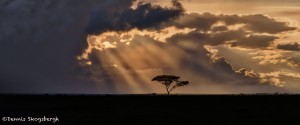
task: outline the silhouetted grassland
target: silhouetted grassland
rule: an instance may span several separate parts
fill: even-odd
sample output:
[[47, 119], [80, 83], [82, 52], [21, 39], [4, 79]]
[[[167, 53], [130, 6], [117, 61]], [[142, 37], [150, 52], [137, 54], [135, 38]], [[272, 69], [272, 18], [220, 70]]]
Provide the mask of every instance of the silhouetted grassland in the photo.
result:
[[157, 94], [153, 93], [151, 94], [84, 94], [85, 95], [77, 94], [4, 94], [0, 95], [1, 102], [0, 105], [0, 113], [1, 117], [6, 116], [22, 117], [33, 116], [56, 116], [60, 118], [60, 122], [55, 124], [93, 124], [118, 125], [122, 124], [139, 125], [156, 125], [160, 124], [169, 125], [186, 125], [221, 124], [240, 124], [244, 125], [263, 124], [285, 124], [289, 125], [293, 123], [299, 123], [298, 115], [293, 115], [300, 113], [299, 99], [300, 95], [296, 94], [286, 94], [275, 93], [271, 94], [267, 93], [247, 94], [208, 95], [184, 94]]

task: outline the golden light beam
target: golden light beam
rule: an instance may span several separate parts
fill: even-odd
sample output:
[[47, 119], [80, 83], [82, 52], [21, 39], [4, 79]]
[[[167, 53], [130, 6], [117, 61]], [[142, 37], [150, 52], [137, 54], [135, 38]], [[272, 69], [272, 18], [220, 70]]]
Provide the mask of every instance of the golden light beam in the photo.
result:
[[[131, 83], [135, 83], [134, 87], [138, 88], [142, 88], [144, 89], [147, 87], [143, 85], [143, 81], [140, 76], [136, 73], [137, 72], [133, 70], [129, 70], [131, 71], [130, 73], [132, 74], [126, 74], [122, 73], [122, 75], [126, 78], [127, 78], [128, 81], [126, 82]], [[120, 53], [119, 51], [115, 51], [115, 53], [111, 54], [117, 59], [121, 66], [122, 67], [126, 68], [127, 69], [134, 69], [132, 65], [129, 60], [127, 60], [124, 53]]]

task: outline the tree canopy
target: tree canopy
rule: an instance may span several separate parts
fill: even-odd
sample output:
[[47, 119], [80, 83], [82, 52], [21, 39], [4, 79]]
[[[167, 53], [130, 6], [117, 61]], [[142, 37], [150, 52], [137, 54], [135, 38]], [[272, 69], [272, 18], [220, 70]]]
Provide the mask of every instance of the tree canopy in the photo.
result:
[[[166, 90], [169, 96], [170, 92], [179, 87], [185, 86], [189, 85], [189, 82], [187, 81], [179, 81], [180, 77], [179, 76], [169, 75], [161, 75], [154, 77], [152, 80], [152, 81], [156, 81], [162, 84], [166, 87]], [[176, 84], [171, 84], [174, 83]]]

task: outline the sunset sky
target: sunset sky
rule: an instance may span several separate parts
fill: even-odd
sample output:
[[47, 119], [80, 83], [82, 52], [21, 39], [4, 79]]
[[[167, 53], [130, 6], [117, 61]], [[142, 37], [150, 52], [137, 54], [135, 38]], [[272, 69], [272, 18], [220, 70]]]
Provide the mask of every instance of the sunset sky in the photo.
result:
[[188, 80], [191, 85], [176, 89], [173, 93], [202, 94], [260, 93], [300, 93], [300, 42], [299, 38], [300, 0], [183, 0], [177, 1], [163, 0], [23, 0], [0, 0], [0, 54], [2, 58], [0, 62], [0, 93], [71, 93], [94, 94], [130, 94], [165, 93], [164, 85], [150, 81], [155, 75], [170, 74], [180, 76], [182, 80]]

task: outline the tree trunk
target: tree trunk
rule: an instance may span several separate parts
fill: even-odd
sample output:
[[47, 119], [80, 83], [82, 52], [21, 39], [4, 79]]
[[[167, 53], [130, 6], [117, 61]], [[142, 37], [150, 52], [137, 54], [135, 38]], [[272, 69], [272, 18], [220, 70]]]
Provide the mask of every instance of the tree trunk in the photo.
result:
[[166, 85], [166, 89], [168, 96], [170, 92], [169, 91], [169, 87], [167, 86]]

